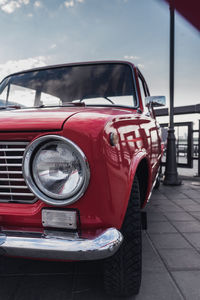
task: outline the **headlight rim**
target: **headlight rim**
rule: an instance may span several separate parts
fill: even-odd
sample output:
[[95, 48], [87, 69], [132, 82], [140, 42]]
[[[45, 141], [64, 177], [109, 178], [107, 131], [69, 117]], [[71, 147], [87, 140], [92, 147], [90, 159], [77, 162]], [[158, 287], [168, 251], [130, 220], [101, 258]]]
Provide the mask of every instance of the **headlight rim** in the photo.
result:
[[[37, 198], [48, 204], [56, 206], [63, 206], [71, 204], [77, 201], [85, 192], [88, 186], [90, 178], [90, 170], [88, 161], [85, 155], [81, 149], [73, 142], [67, 138], [62, 136], [56, 135], [46, 135], [38, 138], [32, 141], [27, 147], [24, 153], [22, 165], [23, 176], [26, 183], [30, 190], [35, 194]], [[83, 173], [83, 182], [80, 188], [77, 193], [66, 199], [54, 198], [51, 197], [42, 192], [35, 182], [32, 174], [33, 166], [32, 161], [33, 163], [33, 157], [40, 147], [45, 144], [53, 141], [61, 141], [68, 144], [69, 147], [77, 154], [82, 167]]]

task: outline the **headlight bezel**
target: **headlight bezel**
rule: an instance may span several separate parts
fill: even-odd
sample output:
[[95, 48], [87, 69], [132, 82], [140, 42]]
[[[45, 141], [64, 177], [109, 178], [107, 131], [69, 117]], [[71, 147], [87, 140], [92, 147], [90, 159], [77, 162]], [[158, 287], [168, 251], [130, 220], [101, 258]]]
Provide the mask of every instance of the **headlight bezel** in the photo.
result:
[[[90, 170], [88, 160], [83, 152], [75, 143], [68, 139], [62, 136], [56, 135], [46, 135], [38, 138], [32, 141], [27, 147], [24, 153], [22, 167], [24, 180], [31, 191], [35, 194], [37, 198], [48, 204], [56, 206], [63, 206], [71, 204], [77, 201], [85, 192], [88, 186], [90, 178]], [[33, 163], [34, 157], [39, 149], [46, 144], [54, 141], [61, 142], [66, 144], [68, 148], [75, 152], [79, 160], [83, 174], [83, 179], [82, 184], [76, 193], [67, 198], [63, 198], [59, 197], [57, 198], [50, 196], [51, 194], [44, 193], [35, 181], [33, 174]]]

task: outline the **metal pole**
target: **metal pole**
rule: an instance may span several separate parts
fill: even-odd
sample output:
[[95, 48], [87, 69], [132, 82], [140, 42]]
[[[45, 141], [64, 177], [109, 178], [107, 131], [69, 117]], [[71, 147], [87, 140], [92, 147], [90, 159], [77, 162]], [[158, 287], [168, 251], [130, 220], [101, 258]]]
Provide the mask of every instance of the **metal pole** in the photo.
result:
[[198, 142], [198, 171], [197, 176], [200, 177], [200, 119], [199, 122], [199, 127]]
[[176, 159], [176, 147], [174, 129], [174, 11], [173, 0], [171, 0], [170, 5], [170, 96], [169, 117], [169, 125], [167, 143], [166, 163], [166, 167], [164, 176], [164, 180], [163, 184], [168, 185], [179, 185], [182, 183], [181, 182], [178, 178], [177, 166]]

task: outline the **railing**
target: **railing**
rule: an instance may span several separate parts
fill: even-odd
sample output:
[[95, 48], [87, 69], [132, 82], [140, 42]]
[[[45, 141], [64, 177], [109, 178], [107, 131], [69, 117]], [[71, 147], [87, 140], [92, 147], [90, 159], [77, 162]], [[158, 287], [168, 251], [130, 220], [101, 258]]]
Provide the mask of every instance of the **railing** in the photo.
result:
[[[176, 149], [177, 163], [178, 167], [187, 168], [193, 168], [193, 162], [197, 160], [197, 176], [200, 176], [200, 119], [199, 122], [199, 129], [193, 129], [193, 122], [184, 122], [174, 123], [175, 130], [176, 136]], [[198, 113], [200, 113], [200, 104], [196, 105], [177, 107], [174, 108], [174, 114], [176, 115]], [[159, 117], [168, 115], [168, 108], [162, 109], [156, 109], [155, 111], [157, 116]], [[163, 123], [165, 124], [160, 124], [162, 128], [168, 129], [168, 123]], [[179, 133], [184, 130], [185, 137], [183, 139]], [[165, 165], [165, 155], [162, 163]], [[198, 135], [195, 139], [194, 135]], [[166, 132], [165, 135], [166, 138]], [[195, 164], [196, 166], [196, 161]]]

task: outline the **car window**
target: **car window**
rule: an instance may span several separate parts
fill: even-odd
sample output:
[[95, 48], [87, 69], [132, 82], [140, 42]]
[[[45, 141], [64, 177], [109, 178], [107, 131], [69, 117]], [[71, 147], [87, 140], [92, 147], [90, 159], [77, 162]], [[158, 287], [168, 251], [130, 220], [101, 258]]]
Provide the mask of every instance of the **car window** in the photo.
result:
[[8, 86], [6, 86], [6, 87], [3, 91], [0, 96], [0, 106], [5, 106], [6, 105], [6, 101], [7, 97]]
[[138, 77], [140, 89], [142, 101], [143, 105], [144, 111], [147, 115], [147, 113], [150, 114], [148, 113], [152, 114], [151, 113], [145, 103], [145, 97], [149, 95], [148, 87], [147, 87], [145, 82], [140, 78], [140, 76]]
[[142, 80], [141, 81], [140, 77], [138, 77], [140, 89], [141, 96], [143, 104], [144, 106], [145, 104], [145, 97], [146, 97], [143, 85]]
[[10, 87], [8, 90], [8, 96], [9, 103], [16, 103], [24, 107], [31, 107], [40, 105], [49, 106], [58, 106], [73, 102], [83, 102], [87, 105], [116, 105], [137, 107], [137, 100], [132, 69], [128, 64], [118, 63], [102, 63], [98, 64], [87, 64], [73, 65], [35, 70], [12, 75], [4, 80], [0, 86], [0, 99], [3, 92], [5, 94], [6, 83]]
[[34, 106], [35, 96], [36, 91], [32, 89], [13, 84], [10, 84], [9, 90], [8, 105], [12, 105], [15, 104], [20, 105], [23, 107], [32, 107]]
[[41, 105], [50, 106], [58, 106], [62, 105], [62, 101], [58, 97], [45, 93], [42, 92], [41, 95], [40, 99], [40, 103]]

